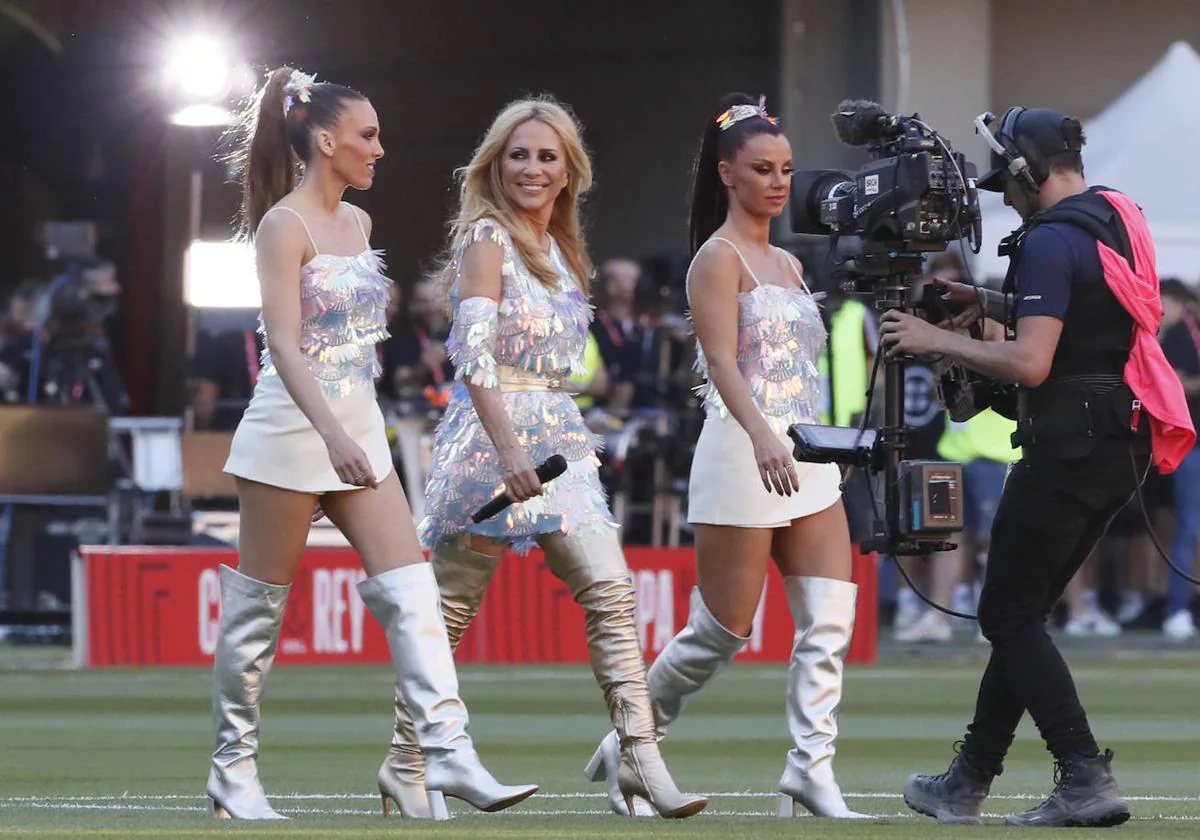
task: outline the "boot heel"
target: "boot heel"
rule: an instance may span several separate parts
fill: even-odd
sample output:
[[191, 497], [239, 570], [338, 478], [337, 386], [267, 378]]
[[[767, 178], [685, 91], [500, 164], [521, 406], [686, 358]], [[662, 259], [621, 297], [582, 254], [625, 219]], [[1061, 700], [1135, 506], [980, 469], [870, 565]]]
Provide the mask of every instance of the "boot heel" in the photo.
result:
[[631, 817], [636, 817], [636, 812], [634, 800], [634, 795], [626, 793], [622, 795], [626, 806], [627, 814]]
[[436, 821], [447, 821], [451, 819], [448, 809], [444, 794], [440, 791], [427, 791], [427, 795], [432, 819]]
[[778, 800], [777, 817], [788, 818], [798, 816], [798, 804], [789, 794], [780, 794]]
[[660, 756], [655, 742], [631, 743], [622, 753], [618, 782], [621, 795], [625, 801], [631, 815], [636, 815], [633, 804], [634, 796], [642, 796], [661, 817], [673, 819], [687, 818], [703, 810], [709, 802], [707, 798], [681, 793], [676, 786]]
[[390, 815], [392, 801], [388, 794], [382, 791], [380, 792], [381, 798], [381, 804], [383, 816], [386, 818]]
[[209, 796], [208, 800], [209, 812], [214, 819], [228, 820], [232, 819], [231, 814], [213, 798]]

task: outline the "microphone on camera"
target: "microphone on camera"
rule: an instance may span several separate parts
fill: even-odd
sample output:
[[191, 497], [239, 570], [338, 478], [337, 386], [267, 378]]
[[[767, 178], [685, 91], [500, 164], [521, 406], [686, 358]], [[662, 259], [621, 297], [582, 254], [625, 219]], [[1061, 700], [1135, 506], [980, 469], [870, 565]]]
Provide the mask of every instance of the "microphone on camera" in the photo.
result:
[[896, 134], [902, 118], [888, 113], [878, 103], [867, 100], [843, 100], [838, 106], [837, 111], [831, 115], [831, 120], [840, 141], [849, 146], [856, 147], [867, 145], [880, 140], [886, 136]]
[[[535, 472], [540, 482], [544, 484], [563, 474], [567, 468], [567, 463], [564, 457], [558, 453], [551, 456], [544, 462], [536, 468]], [[471, 518], [474, 523], [478, 523], [495, 515], [513, 504], [513, 500], [507, 491], [490, 501], [477, 511]]]

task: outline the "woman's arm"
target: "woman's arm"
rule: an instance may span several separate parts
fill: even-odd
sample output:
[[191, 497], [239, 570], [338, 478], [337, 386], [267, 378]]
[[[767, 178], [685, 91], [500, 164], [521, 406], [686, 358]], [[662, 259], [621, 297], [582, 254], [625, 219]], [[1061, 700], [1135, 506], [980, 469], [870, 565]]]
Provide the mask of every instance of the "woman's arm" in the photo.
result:
[[456, 367], [456, 377], [464, 381], [482, 425], [496, 449], [504, 472], [505, 489], [516, 502], [524, 501], [543, 492], [532, 461], [518, 441], [498, 386], [493, 352], [498, 329], [498, 306], [502, 291], [503, 247], [490, 239], [483, 238], [469, 245], [462, 258], [459, 277], [460, 302], [447, 344], [451, 358]]
[[274, 213], [265, 217], [255, 236], [256, 261], [261, 291], [263, 317], [271, 359], [289, 395], [326, 443], [335, 471], [344, 483], [361, 486], [375, 486], [376, 480], [366, 456], [348, 435], [337, 420], [306, 363], [300, 348], [301, 330], [301, 313], [299, 281], [303, 258], [307, 249], [307, 238], [298, 220], [285, 213]]
[[752, 439], [764, 486], [787, 496], [800, 487], [791, 455], [761, 414], [737, 365], [738, 318], [741, 265], [736, 253], [729, 247], [709, 247], [699, 254], [692, 267], [688, 287], [688, 297], [695, 331], [708, 365], [708, 375], [730, 413]]

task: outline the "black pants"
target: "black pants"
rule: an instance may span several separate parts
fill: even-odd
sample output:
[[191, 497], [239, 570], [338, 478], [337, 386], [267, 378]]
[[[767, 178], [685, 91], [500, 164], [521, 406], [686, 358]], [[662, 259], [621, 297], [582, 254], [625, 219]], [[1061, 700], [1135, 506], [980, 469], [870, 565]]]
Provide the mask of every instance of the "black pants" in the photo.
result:
[[1147, 466], [1144, 453], [1133, 459], [1127, 447], [1072, 460], [1020, 462], [1015, 465], [1004, 490], [993, 525], [990, 549], [978, 613], [981, 631], [992, 644], [992, 653], [981, 681], [974, 720], [969, 726], [963, 752], [977, 769], [998, 774], [1021, 717], [1028, 710], [1053, 756], [1061, 758], [1069, 754], [1096, 755], [1098, 750], [1067, 665], [1046, 630], [1047, 618], [1068, 584], [1103, 535], [1111, 519], [1130, 498]]

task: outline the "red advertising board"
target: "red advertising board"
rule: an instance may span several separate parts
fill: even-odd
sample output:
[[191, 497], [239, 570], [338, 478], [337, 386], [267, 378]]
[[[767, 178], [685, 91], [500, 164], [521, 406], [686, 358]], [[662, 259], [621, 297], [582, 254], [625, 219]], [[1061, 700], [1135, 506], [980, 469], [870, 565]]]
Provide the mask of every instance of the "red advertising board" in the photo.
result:
[[[210, 666], [217, 639], [220, 603], [219, 564], [237, 564], [233, 549], [134, 547], [88, 547], [81, 550], [73, 565], [75, 662], [78, 667]], [[459, 647], [460, 662], [545, 664], [588, 662], [582, 613], [565, 586], [548, 571], [538, 552], [505, 558], [492, 583], [479, 615]], [[288, 599], [277, 659], [280, 663], [335, 664], [391, 662], [384, 635], [357, 595], [356, 584], [365, 576], [356, 554], [349, 549], [308, 549]], [[637, 588], [637, 627], [646, 658], [651, 660], [686, 622], [689, 596], [695, 580], [694, 555], [690, 549], [627, 548], [626, 554]], [[786, 662], [791, 652], [793, 626], [780, 578], [773, 572], [766, 584], [749, 643], [739, 661]], [[858, 621], [848, 661], [862, 663], [875, 661], [875, 557], [856, 557], [855, 579], [860, 585]]]

